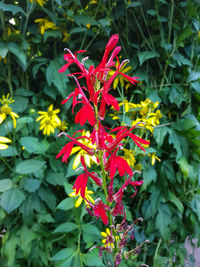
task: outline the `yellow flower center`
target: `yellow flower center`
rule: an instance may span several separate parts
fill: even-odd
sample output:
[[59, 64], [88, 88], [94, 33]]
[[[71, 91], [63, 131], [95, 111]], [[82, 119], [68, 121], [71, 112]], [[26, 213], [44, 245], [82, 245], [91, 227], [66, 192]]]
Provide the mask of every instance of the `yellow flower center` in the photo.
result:
[[1, 107], [1, 113], [10, 114], [12, 112], [12, 108], [8, 107], [10, 106], [5, 105]]

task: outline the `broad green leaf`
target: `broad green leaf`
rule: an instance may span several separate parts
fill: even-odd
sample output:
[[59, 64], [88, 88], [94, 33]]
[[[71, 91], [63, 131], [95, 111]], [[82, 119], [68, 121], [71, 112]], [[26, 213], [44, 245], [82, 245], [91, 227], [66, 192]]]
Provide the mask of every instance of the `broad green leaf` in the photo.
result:
[[[76, 256], [77, 252], [73, 254], [59, 267], [69, 267], [73, 266], [71, 265], [73, 260], [74, 260], [75, 256]], [[73, 267], [77, 267], [79, 266], [75, 266]]]
[[66, 181], [66, 179], [64, 174], [60, 172], [55, 172], [49, 171], [46, 176], [46, 178], [45, 178], [48, 183], [54, 185], [58, 185], [63, 186], [65, 181]]
[[17, 265], [15, 265], [16, 251], [17, 245], [18, 243], [18, 239], [16, 235], [12, 235], [8, 240], [7, 239], [3, 247], [4, 254], [6, 257], [6, 266], [13, 267]]
[[154, 167], [150, 165], [151, 166], [149, 166], [144, 170], [143, 174], [144, 182], [142, 186], [142, 190], [145, 190], [150, 183], [151, 185], [151, 182], [155, 182], [157, 178], [157, 174], [155, 169]]
[[78, 15], [80, 16], [75, 16], [74, 18], [75, 24], [76, 22], [79, 26], [83, 25], [86, 26], [88, 24], [93, 25], [97, 25], [97, 21], [94, 19], [88, 16], [82, 15]]
[[18, 155], [18, 152], [16, 148], [12, 146], [7, 146], [9, 147], [5, 150], [0, 150], [0, 156], [3, 157], [13, 157]]
[[73, 28], [69, 31], [70, 35], [74, 34], [75, 33], [79, 33], [84, 32], [88, 30], [86, 27], [77, 27]]
[[200, 80], [200, 70], [195, 70], [197, 71], [191, 71], [187, 80], [188, 83], [194, 81], [198, 80], [199, 78]]
[[82, 258], [84, 263], [85, 263], [86, 266], [104, 266], [104, 265], [101, 258], [99, 258], [99, 254], [98, 251], [91, 251], [91, 252], [84, 254], [82, 254]]
[[27, 67], [26, 57], [25, 53], [21, 50], [21, 48], [15, 43], [12, 42], [8, 44], [8, 47], [9, 51], [13, 53], [17, 58], [18, 59], [21, 66], [23, 70], [24, 71], [25, 71]]
[[170, 191], [168, 191], [169, 195], [169, 200], [176, 205], [176, 206], [180, 212], [182, 214], [184, 210], [184, 207], [182, 203], [179, 199], [180, 198], [178, 198]]
[[52, 82], [54, 84], [58, 91], [64, 99], [66, 96], [66, 92], [67, 88], [66, 81], [69, 79], [65, 77], [63, 77], [65, 76], [57, 71], [61, 68], [61, 67], [57, 60], [52, 60], [46, 70], [46, 80], [49, 86], [51, 86]]
[[15, 102], [11, 103], [11, 105], [10, 105], [13, 111], [18, 114], [18, 113], [22, 113], [23, 112], [27, 109], [29, 101], [27, 97], [17, 96], [15, 96]]
[[5, 58], [8, 52], [8, 48], [6, 43], [0, 43], [0, 57]]
[[44, 38], [44, 42], [46, 42], [46, 40], [50, 37], [57, 38], [61, 38], [62, 36], [62, 32], [58, 30], [54, 30], [50, 31], [45, 31], [44, 36], [43, 34]]
[[177, 40], [177, 44], [180, 45], [180, 43], [186, 39], [186, 38], [190, 37], [193, 33], [193, 32], [191, 28], [191, 24], [190, 23], [180, 32], [182, 33], [178, 36]]
[[69, 162], [68, 166], [67, 171], [66, 177], [68, 178], [72, 176], [77, 176], [82, 173], [83, 173], [83, 169], [80, 168], [78, 171], [75, 169], [73, 169], [73, 164], [75, 157], [73, 157]]
[[2, 192], [6, 191], [12, 187], [12, 180], [7, 178], [8, 179], [4, 179], [0, 180], [0, 192]]
[[159, 127], [157, 127], [154, 129], [154, 133], [153, 134], [156, 141], [158, 145], [158, 147], [159, 149], [162, 145], [164, 141], [165, 136], [166, 136], [169, 131], [169, 128], [165, 126], [161, 127], [163, 126]]
[[169, 136], [169, 142], [171, 145], [172, 143], [177, 152], [177, 156], [176, 157], [177, 159], [181, 157], [182, 155], [181, 143], [181, 139], [180, 139], [178, 134], [174, 131], [171, 129]]
[[72, 256], [76, 251], [75, 249], [71, 248], [66, 248], [59, 251], [59, 252], [54, 255], [51, 259], [53, 261], [57, 261], [66, 259]]
[[82, 224], [81, 227], [81, 229], [85, 232], [90, 234], [99, 236], [100, 235], [100, 231], [99, 230], [95, 225], [89, 224]]
[[179, 108], [180, 106], [184, 100], [183, 95], [180, 89], [182, 88], [176, 86], [175, 88], [175, 86], [173, 87], [172, 88], [170, 92], [169, 98], [170, 102], [176, 104]]
[[38, 188], [38, 194], [41, 200], [45, 202], [48, 207], [52, 210], [54, 210], [56, 206], [56, 199], [55, 194], [51, 192], [51, 190], [43, 186], [40, 186], [39, 190]]
[[39, 141], [39, 139], [35, 137], [22, 137], [20, 140], [21, 145], [25, 147], [25, 150], [29, 152], [29, 153], [42, 154], [46, 154], [44, 153], [48, 150], [49, 144], [49, 143], [43, 140], [44, 141]]
[[24, 189], [29, 192], [34, 192], [40, 187], [41, 181], [38, 181], [40, 180], [29, 178], [31, 179], [26, 179], [24, 186]]
[[161, 204], [158, 209], [158, 213], [156, 217], [156, 229], [158, 229], [159, 230], [162, 237], [166, 240], [170, 240], [170, 225], [172, 222], [172, 214], [167, 204]]
[[192, 210], [195, 212], [198, 218], [198, 219], [200, 223], [200, 195], [195, 195], [192, 200], [190, 205]]
[[190, 66], [191, 64], [190, 60], [184, 57], [182, 54], [178, 53], [174, 53], [173, 56], [174, 60], [176, 61], [179, 66], [185, 65]]
[[25, 160], [20, 162], [20, 163], [17, 164], [16, 168], [16, 172], [22, 174], [27, 174], [32, 173], [40, 169], [45, 165], [45, 161], [33, 159], [28, 159], [30, 160]]
[[67, 198], [65, 199], [59, 203], [60, 204], [56, 207], [59, 209], [64, 210], [68, 210], [73, 208], [75, 204], [75, 202], [74, 198]]
[[74, 223], [69, 222], [61, 224], [57, 227], [56, 228], [53, 232], [54, 233], [58, 233], [62, 232], [60, 233], [65, 232], [63, 233], [67, 232], [70, 232], [75, 230], [76, 228], [77, 230], [77, 225]]
[[5, 11], [3, 12], [8, 12], [8, 11], [12, 13], [14, 15], [17, 13], [21, 12], [22, 13], [25, 15], [25, 13], [24, 11], [19, 5], [15, 4], [16, 5], [11, 4], [7, 4], [2, 2], [0, 2], [0, 10]]
[[38, 223], [54, 223], [55, 221], [53, 217], [49, 214], [39, 214], [38, 213], [37, 218]]
[[183, 173], [185, 178], [189, 177], [188, 176], [189, 170], [189, 164], [186, 158], [184, 157], [186, 156], [181, 156], [178, 161], [178, 163], [182, 172]]
[[158, 57], [160, 56], [158, 52], [156, 51], [145, 51], [143, 52], [138, 52], [138, 54], [137, 54], [139, 59], [140, 65], [141, 66], [145, 61], [149, 59]]
[[0, 204], [5, 211], [9, 214], [10, 213], [21, 205], [21, 204], [25, 199], [25, 195], [22, 191], [17, 188], [11, 188], [3, 193], [0, 198]]

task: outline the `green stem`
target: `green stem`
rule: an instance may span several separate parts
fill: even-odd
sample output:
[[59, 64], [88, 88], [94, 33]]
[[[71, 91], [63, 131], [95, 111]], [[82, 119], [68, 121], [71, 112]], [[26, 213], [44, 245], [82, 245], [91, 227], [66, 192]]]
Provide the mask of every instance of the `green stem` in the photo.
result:
[[162, 239], [160, 238], [158, 243], [156, 249], [154, 256], [154, 261], [156, 259], [160, 246], [162, 242]]
[[2, 157], [0, 157], [4, 164], [8, 167], [11, 172], [12, 172], [12, 169], [5, 159]]

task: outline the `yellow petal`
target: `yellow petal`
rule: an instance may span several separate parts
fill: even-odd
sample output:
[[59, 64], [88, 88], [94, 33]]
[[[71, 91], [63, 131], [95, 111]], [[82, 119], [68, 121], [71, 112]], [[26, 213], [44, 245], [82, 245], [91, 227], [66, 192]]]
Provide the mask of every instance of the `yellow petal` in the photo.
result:
[[8, 145], [4, 144], [0, 144], [0, 150], [4, 150], [8, 148]]
[[78, 153], [75, 158], [74, 162], [73, 163], [73, 167], [72, 165], [73, 169], [75, 169], [79, 166], [80, 162], [81, 155], [82, 154]]
[[75, 206], [77, 209], [81, 204], [83, 200], [83, 199], [80, 195], [75, 204]]
[[[107, 237], [107, 233], [103, 232], [101, 232], [101, 236], [106, 237]], [[104, 240], [105, 240], [105, 239], [104, 238]], [[103, 240], [102, 241], [103, 243]]]
[[8, 143], [12, 141], [11, 140], [5, 137], [1, 137], [0, 135], [0, 142], [4, 143]]

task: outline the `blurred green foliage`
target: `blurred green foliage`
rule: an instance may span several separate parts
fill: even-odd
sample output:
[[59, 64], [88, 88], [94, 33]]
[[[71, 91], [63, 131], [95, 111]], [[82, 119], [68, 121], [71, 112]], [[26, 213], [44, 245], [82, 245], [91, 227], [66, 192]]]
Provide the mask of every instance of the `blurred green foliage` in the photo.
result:
[[[12, 1], [7, 0], [0, 3], [1, 22], [0, 55], [0, 77], [1, 95], [9, 93], [16, 101], [11, 104], [13, 111], [20, 115], [15, 129], [10, 120], [0, 126], [0, 136], [7, 136], [12, 139], [12, 145], [6, 150], [0, 152], [1, 161], [0, 168], [0, 212], [1, 252], [0, 263], [1, 267], [34, 266], [104, 266], [104, 260], [99, 259], [97, 250], [88, 252], [89, 248], [101, 241], [100, 230], [104, 230], [99, 222], [92, 221], [82, 205], [78, 210], [74, 208], [74, 199], [65, 198], [71, 191], [75, 173], [72, 169], [73, 158], [67, 166], [54, 158], [65, 142], [64, 138], [57, 139], [58, 129], [51, 136], [43, 137], [36, 120], [38, 110], [46, 110], [52, 102], [56, 108], [61, 108], [61, 119], [69, 122], [68, 133], [73, 134], [79, 127], [72, 122], [74, 120], [70, 110], [70, 103], [61, 107], [61, 101], [74, 89], [74, 82], [58, 73], [58, 69], [63, 65], [63, 48], [69, 48], [74, 52], [80, 49], [86, 49], [90, 58], [85, 64], [96, 63], [101, 57], [106, 43], [110, 35], [114, 33], [119, 34], [123, 57], [129, 58], [132, 68], [132, 76], [138, 76], [141, 82], [135, 89], [131, 88], [124, 92], [125, 99], [138, 103], [148, 97], [154, 102], [159, 101], [163, 117], [160, 125], [154, 129], [151, 146], [161, 160], [152, 167], [147, 156], [140, 159], [144, 184], [137, 196], [133, 199], [127, 198], [125, 202], [127, 210], [127, 219], [131, 221], [141, 216], [145, 220], [135, 228], [135, 242], [140, 243], [147, 239], [151, 241], [142, 251], [139, 257], [122, 263], [121, 266], [136, 266], [143, 263], [156, 267], [163, 266], [183, 266], [186, 255], [183, 244], [187, 236], [200, 237], [200, 122], [200, 61], [199, 57], [200, 47], [200, 5], [198, 0], [170, 1], [161, 0], [121, 1], [79, 1], [52, 0], [46, 1]], [[106, 123], [114, 125], [110, 118]]]

